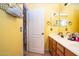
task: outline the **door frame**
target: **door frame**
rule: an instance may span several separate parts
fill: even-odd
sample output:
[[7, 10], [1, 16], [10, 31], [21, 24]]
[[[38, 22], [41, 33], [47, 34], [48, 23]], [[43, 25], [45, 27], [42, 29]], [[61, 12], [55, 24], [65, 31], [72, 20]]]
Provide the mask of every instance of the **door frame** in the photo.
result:
[[28, 11], [28, 9], [26, 15], [27, 15], [26, 18], [27, 22], [26, 21], [27, 25], [26, 23], [27, 33], [26, 32], [27, 36], [27, 45], [26, 49], [27, 47], [27, 53], [29, 50], [29, 43], [28, 45], [29, 40], [28, 42], [29, 36], [29, 26], [28, 22], [29, 23], [28, 19], [29, 21], [28, 17], [29, 19]]

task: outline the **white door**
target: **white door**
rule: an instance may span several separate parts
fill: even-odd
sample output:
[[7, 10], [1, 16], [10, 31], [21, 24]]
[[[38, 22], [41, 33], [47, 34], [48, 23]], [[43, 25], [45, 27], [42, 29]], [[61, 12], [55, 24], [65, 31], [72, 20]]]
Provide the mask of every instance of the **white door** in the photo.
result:
[[43, 35], [44, 31], [44, 14], [43, 10], [37, 9], [35, 9], [27, 12], [28, 14], [27, 13], [28, 18], [28, 22], [27, 20], [28, 26], [28, 33], [27, 31], [28, 35], [28, 51], [39, 53], [43, 54], [44, 52], [44, 33]]

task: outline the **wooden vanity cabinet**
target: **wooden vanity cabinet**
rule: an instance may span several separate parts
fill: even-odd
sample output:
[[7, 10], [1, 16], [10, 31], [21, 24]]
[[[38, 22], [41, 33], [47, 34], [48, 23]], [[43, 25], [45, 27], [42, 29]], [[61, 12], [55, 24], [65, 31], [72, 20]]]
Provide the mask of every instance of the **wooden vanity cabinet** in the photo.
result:
[[76, 55], [63, 46], [54, 40], [53, 38], [49, 37], [49, 51], [52, 56], [76, 56]]

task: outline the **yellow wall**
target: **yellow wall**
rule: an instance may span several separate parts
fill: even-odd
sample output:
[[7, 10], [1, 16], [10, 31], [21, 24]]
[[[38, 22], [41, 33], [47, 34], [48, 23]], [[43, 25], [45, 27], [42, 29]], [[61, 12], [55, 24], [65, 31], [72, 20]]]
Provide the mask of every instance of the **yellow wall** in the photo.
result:
[[[66, 32], [65, 29], [67, 27], [60, 27], [60, 25], [56, 26], [52, 26], [52, 22], [53, 20], [55, 24], [56, 20], [60, 20], [61, 18], [65, 19], [63, 18], [70, 20], [72, 23], [72, 25], [68, 25], [67, 28], [68, 28], [68, 32], [78, 32], [79, 30], [79, 28], [77, 27], [79, 24], [78, 25], [79, 20], [77, 19], [79, 19], [78, 14], [79, 16], [79, 10], [77, 9], [73, 9], [75, 8], [79, 8], [78, 7], [78, 5], [74, 6], [74, 4], [71, 4], [67, 6], [64, 6], [63, 2], [62, 4], [53, 3], [55, 4], [27, 4], [28, 8], [32, 10], [33, 9], [40, 8], [44, 9], [45, 12], [44, 15], [45, 13], [44, 18], [44, 30], [45, 36], [44, 34], [45, 38], [44, 36], [45, 41], [44, 39], [45, 49], [48, 49], [49, 45], [49, 44], [48, 41], [49, 43], [48, 37], [49, 32], [50, 33], [57, 32], [55, 33], [61, 32], [65, 33]], [[61, 13], [67, 13], [70, 15], [66, 16], [60, 16], [59, 14]], [[58, 14], [58, 16], [53, 16], [52, 13], [54, 13]], [[47, 24], [49, 20], [50, 24], [49, 25]], [[54, 30], [50, 31], [51, 27], [53, 29]], [[52, 18], [51, 16], [52, 14]], [[76, 7], [76, 6], [77, 6], [77, 7]]]
[[50, 31], [51, 26], [46, 23], [51, 20], [50, 16], [52, 15], [50, 14], [54, 12], [59, 13], [59, 9], [58, 4], [27, 4], [27, 6], [29, 9], [30, 10], [39, 8], [44, 10], [45, 14], [44, 12], [44, 30], [45, 36], [44, 34], [45, 41], [44, 39], [45, 49], [48, 49], [48, 33], [52, 31]]
[[[59, 19], [64, 19], [68, 20], [72, 22], [72, 25], [67, 25], [67, 27], [61, 27], [60, 25], [51, 27], [54, 29], [52, 32], [57, 32], [55, 33], [62, 32], [64, 34], [67, 32], [79, 32], [79, 27], [78, 29], [79, 21], [79, 7], [78, 9], [79, 4], [76, 4], [72, 3], [74, 4], [69, 4], [66, 6], [65, 7], [63, 3], [61, 4], [59, 4], [59, 15], [61, 13], [65, 13], [69, 15], [65, 16], [61, 16], [61, 15], [56, 16], [52, 16], [52, 19], [50, 20], [55, 21], [58, 19], [61, 20]], [[65, 28], [68, 28], [68, 31], [65, 31]]]
[[79, 7], [78, 3], [75, 7], [75, 4], [69, 4], [68, 6], [64, 6], [63, 10], [60, 12], [65, 13], [69, 14], [67, 15], [69, 16], [60, 16], [60, 19], [63, 19], [61, 18], [66, 19], [72, 22], [72, 25], [68, 25], [68, 27], [67, 25], [68, 31], [65, 31], [65, 28], [67, 27], [60, 27], [60, 31], [64, 33], [67, 32], [79, 32], [78, 26], [79, 20], [79, 12], [78, 5]]
[[20, 27], [24, 26], [23, 25], [23, 21], [22, 23], [23, 19], [21, 18], [17, 18], [10, 15], [6, 13], [4, 13], [6, 12], [0, 9], [0, 55], [4, 56], [5, 55], [6, 56], [7, 55], [11, 56], [10, 55], [14, 56], [12, 55], [17, 55], [15, 56], [19, 55], [23, 55], [23, 36], [22, 32], [19, 31]]

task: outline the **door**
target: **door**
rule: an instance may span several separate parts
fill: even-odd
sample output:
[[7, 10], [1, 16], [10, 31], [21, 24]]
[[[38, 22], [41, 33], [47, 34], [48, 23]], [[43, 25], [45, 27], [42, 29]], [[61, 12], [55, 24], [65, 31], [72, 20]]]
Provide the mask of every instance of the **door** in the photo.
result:
[[28, 45], [27, 43], [28, 47], [28, 51], [39, 53], [43, 54], [44, 52], [44, 14], [43, 10], [37, 9], [33, 9], [35, 10], [31, 10], [27, 12], [28, 14], [27, 13], [28, 18], [27, 16], [28, 20], [28, 32], [27, 30], [28, 34], [28, 43], [27, 41]]

